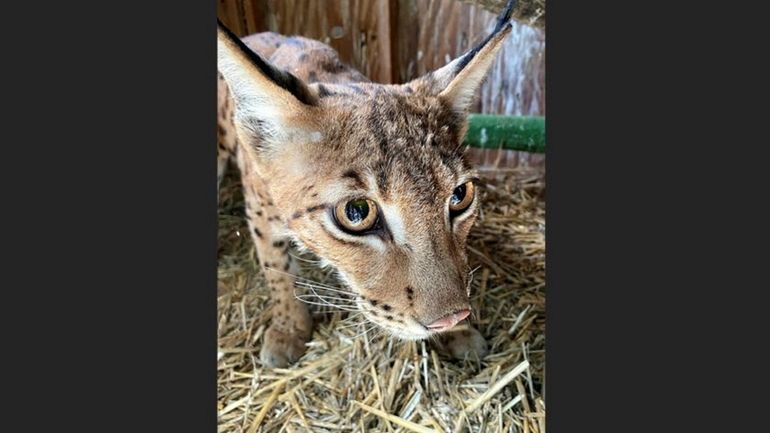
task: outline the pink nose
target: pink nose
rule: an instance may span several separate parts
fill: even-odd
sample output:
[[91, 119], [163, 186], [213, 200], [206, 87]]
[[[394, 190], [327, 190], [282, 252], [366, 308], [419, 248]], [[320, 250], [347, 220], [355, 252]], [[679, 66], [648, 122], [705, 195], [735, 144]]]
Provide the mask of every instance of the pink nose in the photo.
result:
[[470, 309], [464, 309], [448, 315], [438, 320], [427, 326], [430, 330], [439, 331], [443, 331], [451, 328], [464, 319], [470, 314]]

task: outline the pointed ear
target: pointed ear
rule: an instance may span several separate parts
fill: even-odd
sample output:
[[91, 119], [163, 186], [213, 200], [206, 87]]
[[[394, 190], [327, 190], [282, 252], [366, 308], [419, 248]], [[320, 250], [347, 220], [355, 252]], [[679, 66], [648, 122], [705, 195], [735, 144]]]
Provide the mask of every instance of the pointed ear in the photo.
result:
[[295, 134], [305, 132], [306, 120], [311, 118], [312, 107], [318, 103], [317, 98], [302, 81], [288, 72], [277, 69], [247, 47], [218, 20], [217, 39], [217, 48], [218, 70], [223, 75], [235, 103], [235, 120], [240, 132], [248, 135], [251, 142], [259, 138], [259, 145], [278, 144], [296, 138]]
[[459, 113], [467, 113], [477, 91], [501, 48], [506, 37], [511, 31], [511, 16], [516, 0], [509, 0], [505, 8], [498, 17], [496, 26], [492, 33], [478, 45], [472, 49], [443, 67], [415, 80], [407, 85], [413, 87], [425, 89], [431, 94], [437, 95], [448, 102]]

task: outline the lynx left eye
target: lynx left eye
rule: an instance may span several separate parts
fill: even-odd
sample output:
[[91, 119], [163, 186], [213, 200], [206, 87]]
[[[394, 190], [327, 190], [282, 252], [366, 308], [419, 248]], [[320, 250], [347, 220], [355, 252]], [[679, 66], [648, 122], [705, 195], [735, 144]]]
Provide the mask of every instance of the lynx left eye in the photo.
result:
[[374, 227], [378, 219], [377, 205], [371, 200], [363, 198], [338, 203], [334, 211], [335, 220], [342, 229], [353, 234], [360, 234]]
[[474, 199], [475, 191], [474, 184], [471, 182], [467, 182], [457, 187], [456, 187], [449, 201], [449, 206], [450, 216], [454, 217], [462, 213], [469, 208]]

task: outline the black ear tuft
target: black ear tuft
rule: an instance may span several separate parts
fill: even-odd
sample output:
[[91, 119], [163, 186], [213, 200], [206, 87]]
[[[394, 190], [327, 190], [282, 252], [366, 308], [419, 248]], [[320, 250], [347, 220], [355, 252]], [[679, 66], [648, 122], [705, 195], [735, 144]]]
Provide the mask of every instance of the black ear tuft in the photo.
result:
[[243, 56], [271, 81], [277, 85], [290, 93], [298, 100], [304, 104], [309, 105], [316, 105], [317, 99], [309, 90], [305, 84], [295, 76], [288, 72], [277, 68], [268, 63], [259, 55], [250, 49], [236, 36], [217, 18], [218, 29], [227, 36], [227, 39], [240, 51]]
[[484, 40], [462, 56], [456, 66], [455, 73], [459, 73], [492, 38], [505, 28], [511, 25], [511, 18], [514, 7], [518, 0], [509, 0], [505, 7], [498, 16], [496, 25], [494, 29]]

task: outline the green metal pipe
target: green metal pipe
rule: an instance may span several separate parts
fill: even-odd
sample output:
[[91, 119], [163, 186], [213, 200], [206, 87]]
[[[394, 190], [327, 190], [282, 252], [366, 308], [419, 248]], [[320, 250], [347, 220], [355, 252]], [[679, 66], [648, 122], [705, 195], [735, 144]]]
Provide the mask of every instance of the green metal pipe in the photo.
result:
[[535, 116], [510, 116], [504, 115], [470, 114], [469, 119], [469, 127], [465, 141], [470, 146], [476, 148], [517, 150], [538, 153], [545, 153], [545, 117]]

